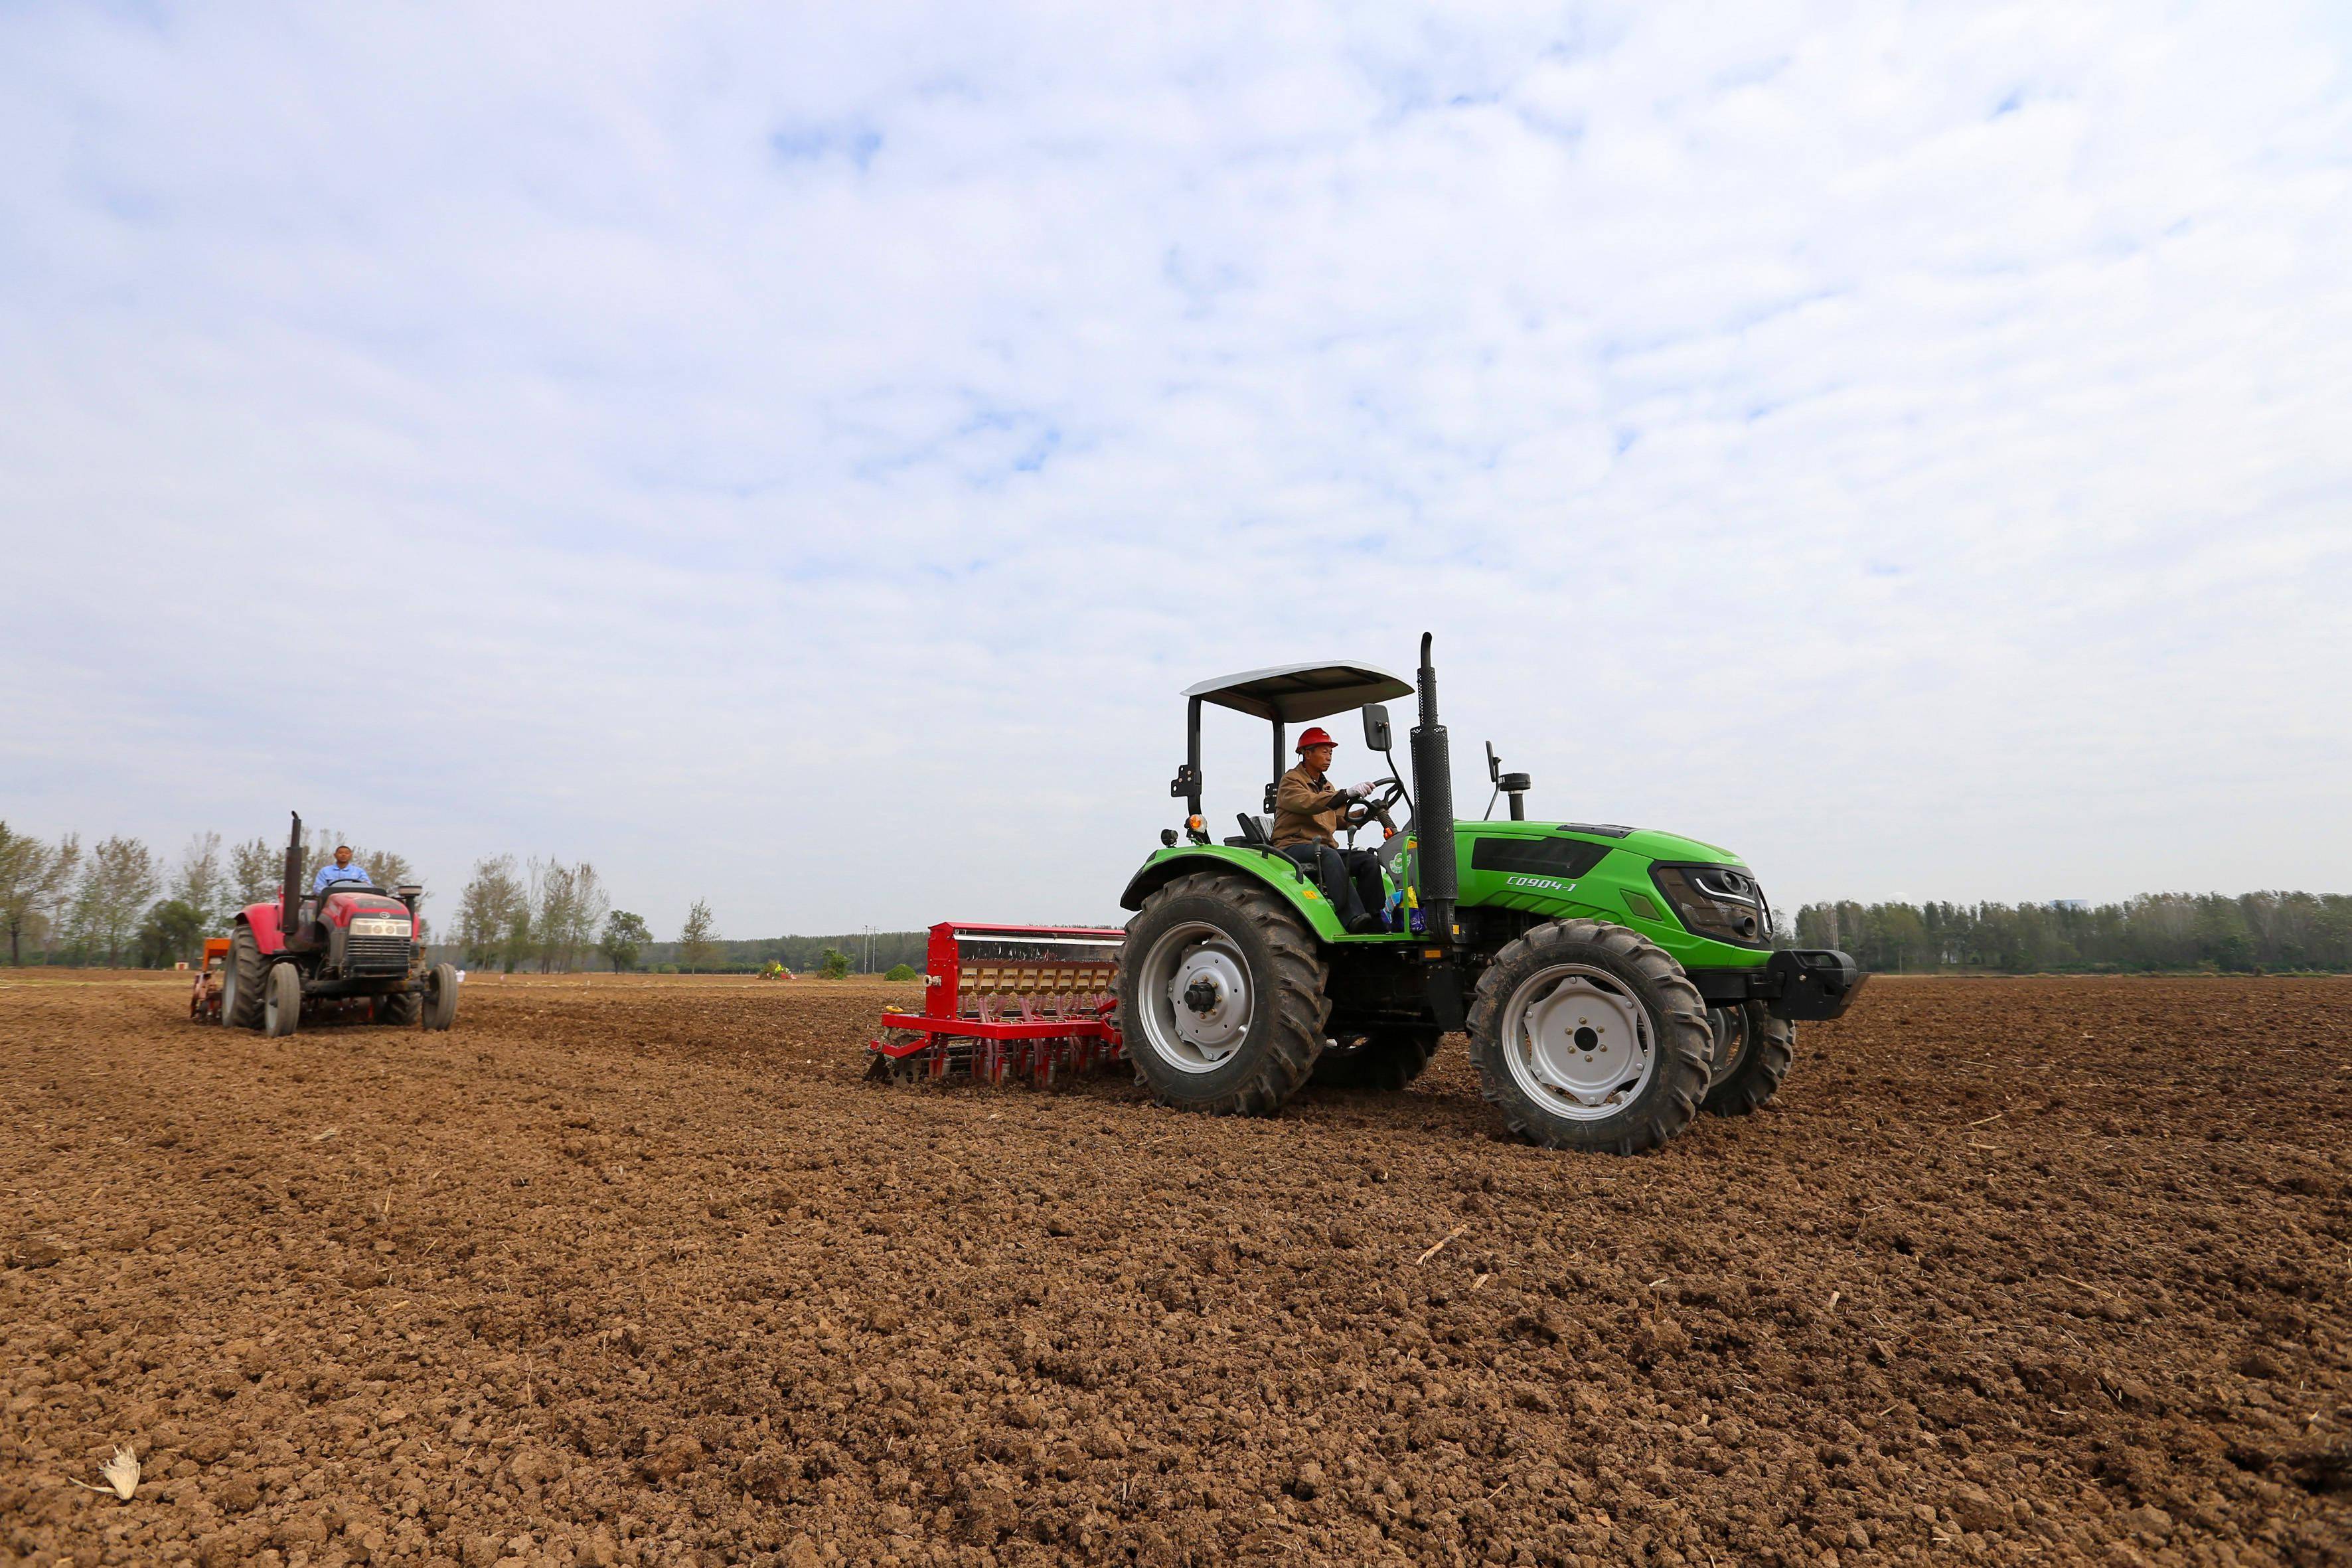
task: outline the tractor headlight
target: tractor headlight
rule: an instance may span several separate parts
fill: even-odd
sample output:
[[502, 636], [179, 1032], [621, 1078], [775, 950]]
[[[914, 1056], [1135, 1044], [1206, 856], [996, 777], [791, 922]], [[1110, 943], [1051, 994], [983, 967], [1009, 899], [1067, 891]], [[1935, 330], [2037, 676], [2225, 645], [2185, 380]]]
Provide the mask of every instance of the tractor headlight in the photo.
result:
[[1653, 880], [1686, 928], [1696, 934], [1739, 946], [1764, 948], [1771, 945], [1772, 920], [1769, 905], [1754, 878], [1741, 868], [1719, 865], [1661, 865], [1653, 868]]

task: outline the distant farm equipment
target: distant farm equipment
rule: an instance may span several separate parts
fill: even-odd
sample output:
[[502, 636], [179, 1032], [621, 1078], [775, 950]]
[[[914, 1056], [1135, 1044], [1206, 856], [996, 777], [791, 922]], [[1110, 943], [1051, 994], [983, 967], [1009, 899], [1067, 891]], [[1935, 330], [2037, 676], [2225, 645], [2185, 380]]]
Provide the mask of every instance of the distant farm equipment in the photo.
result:
[[198, 1023], [217, 1023], [220, 1019], [223, 984], [226, 964], [233, 944], [229, 938], [206, 938], [204, 942], [202, 959], [198, 965], [190, 1000], [190, 1018]]
[[426, 964], [415, 911], [423, 889], [411, 884], [386, 890], [363, 881], [336, 881], [316, 894], [304, 889], [301, 818], [296, 814], [285, 858], [279, 900], [249, 906], [236, 914], [231, 937], [206, 940], [204, 969], [191, 999], [191, 1017], [282, 1037], [293, 1034], [299, 1024], [338, 1021], [451, 1027], [457, 1008], [458, 976], [452, 964]]

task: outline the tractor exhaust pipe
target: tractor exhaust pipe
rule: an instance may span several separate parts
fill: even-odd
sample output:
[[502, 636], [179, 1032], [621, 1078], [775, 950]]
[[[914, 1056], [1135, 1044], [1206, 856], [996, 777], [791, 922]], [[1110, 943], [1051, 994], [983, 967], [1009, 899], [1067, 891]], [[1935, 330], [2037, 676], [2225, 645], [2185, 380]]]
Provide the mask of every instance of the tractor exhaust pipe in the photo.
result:
[[295, 812], [283, 866], [283, 879], [281, 894], [280, 931], [282, 940], [290, 941], [295, 933], [299, 891], [301, 879], [302, 842], [301, 819]]
[[1411, 732], [1410, 743], [1416, 784], [1415, 834], [1418, 840], [1414, 863], [1418, 895], [1431, 937], [1450, 945], [1454, 940], [1458, 877], [1448, 734], [1438, 720], [1435, 674], [1432, 661], [1433, 634], [1423, 633], [1418, 674], [1419, 723]]

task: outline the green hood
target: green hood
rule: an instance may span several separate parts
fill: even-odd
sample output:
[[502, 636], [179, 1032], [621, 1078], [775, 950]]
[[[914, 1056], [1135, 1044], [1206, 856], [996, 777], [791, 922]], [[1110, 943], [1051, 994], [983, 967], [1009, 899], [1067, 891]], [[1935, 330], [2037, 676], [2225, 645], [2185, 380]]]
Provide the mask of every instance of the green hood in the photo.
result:
[[1616, 843], [1618, 847], [1660, 861], [1738, 864], [1740, 858], [1731, 851], [1698, 841], [1657, 830], [1636, 829]]

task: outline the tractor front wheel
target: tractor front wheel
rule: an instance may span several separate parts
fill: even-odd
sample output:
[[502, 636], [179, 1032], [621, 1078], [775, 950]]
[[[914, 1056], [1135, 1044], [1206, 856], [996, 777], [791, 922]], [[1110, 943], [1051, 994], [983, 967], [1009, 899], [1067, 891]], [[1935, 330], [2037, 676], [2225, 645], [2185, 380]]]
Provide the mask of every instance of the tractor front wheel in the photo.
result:
[[1440, 1043], [1441, 1032], [1432, 1026], [1382, 1025], [1350, 1038], [1342, 1036], [1336, 1048], [1327, 1048], [1316, 1062], [1311, 1079], [1317, 1087], [1400, 1091], [1421, 1075]]
[[263, 1007], [262, 1030], [265, 1036], [279, 1037], [292, 1036], [298, 1028], [302, 995], [300, 971], [293, 963], [279, 963], [269, 969], [267, 978]]
[[268, 966], [249, 927], [239, 925], [233, 937], [231, 952], [224, 967], [220, 1019], [226, 1026], [254, 1028], [261, 1026], [265, 1000], [265, 986]]
[[1793, 1058], [1794, 1025], [1771, 1015], [1762, 1003], [1749, 1002], [1738, 1006], [1709, 1010], [1714, 1039], [1709, 1086], [1703, 1106], [1708, 1112], [1727, 1117], [1750, 1113], [1771, 1100], [1789, 1070]]
[[1307, 1079], [1323, 1047], [1328, 971], [1306, 926], [1278, 894], [1253, 879], [1198, 872], [1176, 879], [1150, 896], [1129, 924], [1118, 978], [1118, 1027], [1140, 1079], [1164, 1105], [1213, 1113], [1265, 1115], [1275, 1113]]
[[373, 1022], [379, 1025], [400, 1026], [412, 1026], [418, 1022], [424, 1000], [418, 992], [411, 991], [380, 995], [374, 999], [373, 1009]]
[[1546, 1147], [1631, 1154], [1662, 1145], [1691, 1121], [1706, 1092], [1713, 1039], [1703, 996], [1670, 954], [1622, 926], [1578, 919], [1538, 925], [1503, 948], [1481, 975], [1466, 1025], [1485, 1097], [1497, 1106], [1513, 1134]]
[[426, 1030], [446, 1031], [453, 1026], [457, 1005], [458, 982], [454, 967], [448, 963], [435, 964], [429, 973], [428, 986], [422, 1008], [422, 1024]]

